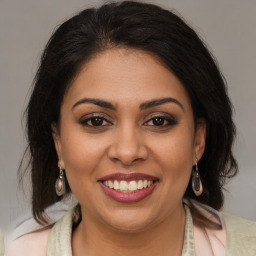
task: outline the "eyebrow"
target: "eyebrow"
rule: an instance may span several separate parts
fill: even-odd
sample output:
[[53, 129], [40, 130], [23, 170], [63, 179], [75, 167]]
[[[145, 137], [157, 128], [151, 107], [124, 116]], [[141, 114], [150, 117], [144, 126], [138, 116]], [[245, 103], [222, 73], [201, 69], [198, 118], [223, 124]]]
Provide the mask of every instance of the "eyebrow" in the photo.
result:
[[101, 107], [110, 109], [115, 110], [116, 110], [116, 105], [115, 107], [112, 103], [99, 99], [88, 98], [84, 98], [78, 101], [72, 106], [72, 110], [76, 107], [81, 104], [87, 103], [91, 103]]
[[[184, 106], [177, 100], [173, 98], [169, 97], [167, 98], [162, 98], [149, 101], [141, 104], [139, 108], [142, 110], [143, 110], [157, 106], [167, 103], [174, 103], [178, 105], [182, 110], [184, 110]], [[72, 110], [76, 107], [81, 104], [88, 103], [94, 104], [101, 107], [109, 109], [115, 110], [118, 108], [111, 103], [100, 99], [88, 98], [83, 98], [75, 103], [72, 107]]]
[[140, 109], [142, 110], [157, 106], [167, 103], [174, 103], [178, 105], [183, 111], [184, 109], [184, 105], [183, 107], [182, 103], [175, 99], [170, 97], [166, 98], [163, 98], [157, 99], [143, 103], [140, 105]]

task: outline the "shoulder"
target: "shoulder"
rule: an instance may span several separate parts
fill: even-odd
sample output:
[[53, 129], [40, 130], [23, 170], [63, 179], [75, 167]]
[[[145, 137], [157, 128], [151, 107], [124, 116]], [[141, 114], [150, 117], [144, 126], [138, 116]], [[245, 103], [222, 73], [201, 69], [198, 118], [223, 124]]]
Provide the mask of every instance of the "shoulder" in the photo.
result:
[[35, 251], [37, 256], [44, 256], [46, 255], [48, 239], [51, 231], [51, 229], [45, 229], [45, 230], [33, 232], [22, 236], [18, 238], [9, 244], [9, 245], [6, 249], [5, 255], [8, 256], [24, 255], [29, 256], [35, 255]]
[[239, 217], [223, 213], [223, 215], [227, 228], [231, 229], [235, 228], [238, 231], [243, 233], [250, 234], [255, 236], [256, 234], [256, 222]]
[[52, 228], [50, 234], [48, 242], [48, 246], [47, 251], [49, 255], [72, 255], [71, 241], [72, 233], [72, 229], [80, 220], [80, 207], [76, 206], [69, 211], [57, 222], [55, 224]]
[[226, 214], [223, 214], [223, 215], [225, 222], [227, 233], [227, 251], [232, 251], [232, 253], [226, 255], [232, 255], [236, 256], [237, 255], [241, 256], [245, 255], [248, 256], [252, 255], [252, 256], [256, 255], [256, 222], [245, 219], [238, 217]]

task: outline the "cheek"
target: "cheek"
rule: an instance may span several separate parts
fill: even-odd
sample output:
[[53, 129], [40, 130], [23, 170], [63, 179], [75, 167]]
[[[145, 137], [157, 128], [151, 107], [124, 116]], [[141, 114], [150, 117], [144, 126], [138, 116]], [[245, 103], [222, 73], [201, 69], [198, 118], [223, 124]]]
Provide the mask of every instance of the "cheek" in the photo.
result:
[[97, 179], [95, 170], [101, 161], [101, 160], [104, 155], [105, 147], [103, 143], [97, 143], [89, 136], [85, 136], [85, 133], [82, 131], [72, 131], [72, 129], [68, 129], [67, 131], [63, 129], [61, 145], [62, 150], [62, 155], [65, 167], [65, 170], [69, 184], [73, 192], [76, 190], [76, 187], [81, 189], [81, 187], [88, 188], [91, 186], [92, 182], [95, 182]]
[[72, 192], [79, 202], [86, 202], [87, 205], [93, 202], [98, 200], [96, 196], [95, 189], [95, 185], [97, 181], [97, 171], [102, 155], [102, 148], [96, 144], [92, 144], [88, 141], [83, 143], [75, 140], [67, 144], [64, 142], [64, 147], [63, 156], [66, 170], [65, 170], [68, 182]]
[[176, 133], [169, 137], [169, 138], [162, 141], [158, 145], [154, 152], [155, 152], [155, 157], [158, 161], [159, 167], [160, 165], [162, 169], [163, 181], [165, 183], [169, 183], [170, 186], [167, 188], [174, 188], [180, 186], [182, 187], [187, 186], [188, 181], [190, 177], [193, 161], [193, 134], [186, 132], [179, 132], [181, 133]]

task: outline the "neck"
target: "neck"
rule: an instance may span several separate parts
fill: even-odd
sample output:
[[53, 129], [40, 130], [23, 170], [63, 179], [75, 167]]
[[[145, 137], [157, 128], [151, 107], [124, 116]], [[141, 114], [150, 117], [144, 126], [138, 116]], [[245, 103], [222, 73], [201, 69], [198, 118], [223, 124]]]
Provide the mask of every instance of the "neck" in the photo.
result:
[[[85, 255], [89, 256], [94, 255], [100, 255], [104, 254], [106, 256], [124, 255], [143, 256], [159, 255], [163, 256], [168, 255], [181, 255], [182, 251], [185, 228], [185, 212], [183, 207], [181, 206], [171, 215], [166, 217], [163, 221], [144, 230], [128, 232], [114, 229], [92, 219], [86, 214], [86, 221], [82, 221], [73, 233], [72, 238], [72, 255], [76, 256]], [[85, 216], [85, 215], [82, 209], [82, 216]]]

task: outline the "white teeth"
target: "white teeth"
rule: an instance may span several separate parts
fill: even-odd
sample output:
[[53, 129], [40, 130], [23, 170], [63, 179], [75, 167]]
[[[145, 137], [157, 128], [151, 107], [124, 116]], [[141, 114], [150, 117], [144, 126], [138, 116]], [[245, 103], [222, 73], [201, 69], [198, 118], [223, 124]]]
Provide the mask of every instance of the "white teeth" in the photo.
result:
[[128, 182], [124, 180], [119, 181], [115, 180], [114, 181], [108, 180], [107, 181], [103, 181], [103, 184], [108, 187], [112, 189], [120, 191], [125, 193], [132, 192], [143, 189], [149, 187], [153, 184], [153, 181], [144, 180], [140, 180], [136, 181], [135, 180]]
[[114, 189], [117, 190], [120, 188], [119, 183], [116, 179], [114, 182]]
[[110, 180], [109, 179], [108, 184], [109, 188], [114, 188], [114, 185], [112, 181]]
[[135, 181], [130, 181], [129, 184], [129, 191], [133, 191], [137, 190], [137, 182]]
[[153, 181], [150, 181], [150, 185], [149, 185], [150, 187], [153, 183]]
[[137, 184], [138, 189], [143, 189], [143, 181], [141, 180], [139, 180]]
[[120, 190], [123, 191], [128, 190], [129, 186], [128, 182], [126, 181], [120, 181]]

